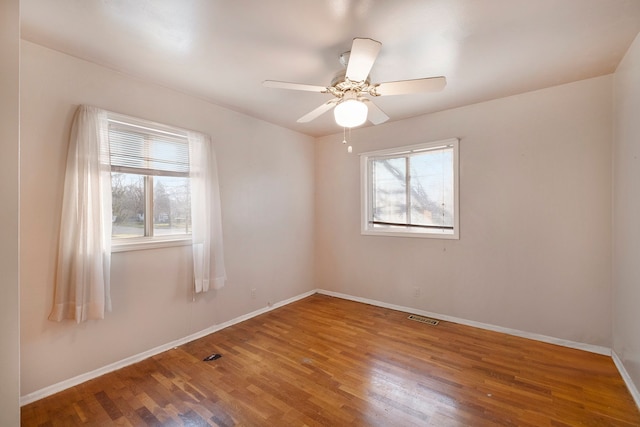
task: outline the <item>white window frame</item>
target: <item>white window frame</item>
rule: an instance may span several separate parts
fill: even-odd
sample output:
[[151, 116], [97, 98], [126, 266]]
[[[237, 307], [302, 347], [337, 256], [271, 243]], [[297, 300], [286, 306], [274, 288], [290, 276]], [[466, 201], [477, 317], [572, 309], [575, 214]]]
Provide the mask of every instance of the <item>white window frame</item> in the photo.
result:
[[[147, 235], [153, 227], [153, 223], [147, 223], [147, 220], [152, 212], [153, 197], [145, 197], [145, 236], [122, 238], [112, 238], [111, 252], [121, 252], [135, 250], [153, 249], [167, 247], [192, 245], [192, 237], [191, 233], [187, 234], [163, 235], [159, 236]], [[183, 129], [134, 117], [112, 112], [107, 112], [108, 122], [123, 123], [129, 126], [135, 127], [157, 133], [165, 133], [175, 137], [184, 138], [187, 142], [187, 131]], [[140, 175], [145, 177], [147, 188], [153, 190], [153, 186], [148, 184], [152, 179], [153, 175]]]
[[[448, 139], [387, 149], [361, 153], [360, 158], [361, 180], [361, 234], [375, 236], [409, 237], [447, 239], [459, 239], [460, 232], [459, 221], [459, 138]], [[370, 197], [372, 188], [370, 165], [370, 160], [377, 158], [403, 155], [441, 148], [451, 146], [453, 150], [453, 175], [454, 199], [453, 230], [436, 228], [408, 227], [403, 229], [398, 227], [389, 228], [373, 227], [370, 221], [372, 209]]]

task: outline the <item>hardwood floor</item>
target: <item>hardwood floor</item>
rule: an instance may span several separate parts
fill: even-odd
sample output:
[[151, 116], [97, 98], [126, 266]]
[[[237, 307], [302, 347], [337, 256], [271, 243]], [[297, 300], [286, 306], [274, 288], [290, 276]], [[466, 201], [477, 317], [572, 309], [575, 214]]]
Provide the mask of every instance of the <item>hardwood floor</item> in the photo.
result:
[[[446, 322], [431, 326], [410, 320], [405, 313], [322, 295], [314, 295], [23, 407], [22, 426], [122, 425], [127, 426], [233, 426], [577, 426], [640, 426], [640, 415], [611, 358], [604, 356]], [[201, 360], [213, 352], [223, 356], [213, 362]]]

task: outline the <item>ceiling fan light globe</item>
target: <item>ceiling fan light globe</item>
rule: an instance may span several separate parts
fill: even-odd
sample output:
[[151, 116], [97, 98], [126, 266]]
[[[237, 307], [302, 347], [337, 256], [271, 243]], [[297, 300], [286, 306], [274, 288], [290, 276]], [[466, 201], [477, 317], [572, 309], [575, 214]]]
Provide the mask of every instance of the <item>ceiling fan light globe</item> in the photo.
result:
[[347, 128], [355, 127], [363, 124], [367, 119], [368, 108], [363, 102], [353, 99], [349, 99], [341, 102], [335, 107], [334, 112], [335, 121], [339, 126]]

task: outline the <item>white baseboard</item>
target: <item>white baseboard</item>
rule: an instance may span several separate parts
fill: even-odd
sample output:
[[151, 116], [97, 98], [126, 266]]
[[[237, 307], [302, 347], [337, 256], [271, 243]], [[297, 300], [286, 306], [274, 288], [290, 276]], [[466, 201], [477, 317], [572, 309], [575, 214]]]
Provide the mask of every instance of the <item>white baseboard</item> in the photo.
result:
[[[317, 293], [409, 313], [416, 314], [479, 328], [577, 349], [605, 355], [612, 356], [612, 352], [610, 348], [576, 342], [517, 330], [440, 314], [365, 298], [320, 289], [316, 289], [299, 295], [238, 317], [223, 323], [215, 325], [190, 335], [113, 363], [100, 368], [60, 382], [20, 397], [20, 405], [23, 406], [105, 374], [120, 369], [176, 347], [283, 306]], [[615, 363], [637, 404], [640, 409], [640, 396], [621, 362], [613, 353]]]
[[238, 317], [223, 323], [215, 325], [190, 335], [121, 360], [97, 369], [60, 382], [20, 397], [20, 406], [23, 406], [95, 378], [141, 361], [158, 354], [184, 344], [257, 316], [317, 293], [315, 289], [280, 302], [275, 303], [268, 307], [263, 308]]
[[626, 385], [636, 404], [636, 405], [640, 410], [640, 393], [637, 387], [636, 387], [618, 355], [612, 349], [612, 358]]
[[539, 341], [582, 350], [603, 355], [611, 356], [611, 349], [606, 347], [594, 345], [571, 341], [539, 334], [531, 333], [518, 330], [454, 317], [426, 311], [408, 307], [391, 304], [365, 298], [357, 297], [345, 294], [318, 289], [318, 293], [381, 307], [424, 316], [483, 329], [531, 339]]

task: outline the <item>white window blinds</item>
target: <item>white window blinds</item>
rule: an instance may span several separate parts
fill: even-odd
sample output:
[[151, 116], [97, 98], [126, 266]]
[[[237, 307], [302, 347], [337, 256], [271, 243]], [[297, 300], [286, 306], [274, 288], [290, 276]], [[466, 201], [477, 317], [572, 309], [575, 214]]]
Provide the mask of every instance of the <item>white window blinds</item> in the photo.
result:
[[111, 169], [115, 172], [132, 173], [161, 176], [174, 176], [189, 177], [189, 143], [186, 135], [160, 129], [154, 129], [134, 124], [121, 122], [110, 118], [109, 123], [109, 140], [111, 156]]

